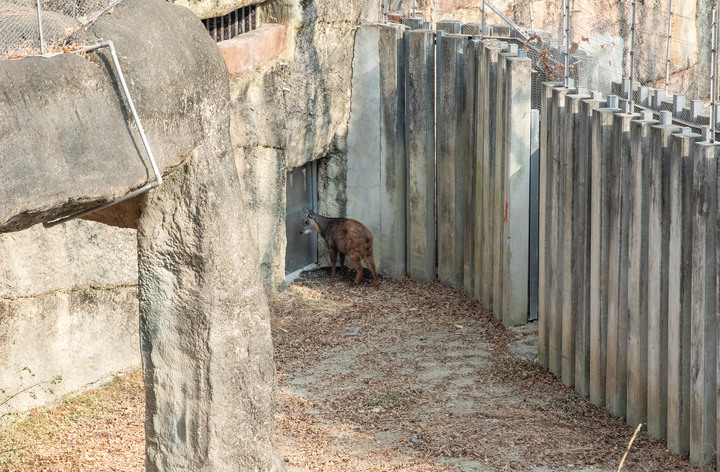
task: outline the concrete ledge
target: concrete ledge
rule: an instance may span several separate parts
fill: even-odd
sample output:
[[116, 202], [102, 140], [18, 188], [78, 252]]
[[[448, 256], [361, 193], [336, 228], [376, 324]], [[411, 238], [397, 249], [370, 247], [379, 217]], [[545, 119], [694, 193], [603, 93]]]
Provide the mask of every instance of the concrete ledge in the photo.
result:
[[285, 47], [287, 31], [287, 26], [280, 24], [265, 24], [254, 30], [217, 44], [226, 62], [231, 80], [278, 57]]

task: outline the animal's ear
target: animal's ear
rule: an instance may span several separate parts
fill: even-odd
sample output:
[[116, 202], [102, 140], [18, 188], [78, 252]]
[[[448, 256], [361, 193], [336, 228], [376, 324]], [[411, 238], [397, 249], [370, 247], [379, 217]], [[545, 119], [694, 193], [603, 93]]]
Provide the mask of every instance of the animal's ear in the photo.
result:
[[304, 218], [307, 218], [311, 212], [305, 207], [303, 207]]

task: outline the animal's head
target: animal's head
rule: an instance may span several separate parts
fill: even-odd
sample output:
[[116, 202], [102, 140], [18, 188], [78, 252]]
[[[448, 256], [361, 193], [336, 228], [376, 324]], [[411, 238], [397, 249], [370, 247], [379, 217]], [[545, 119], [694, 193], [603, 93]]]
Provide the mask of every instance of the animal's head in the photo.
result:
[[300, 230], [300, 234], [307, 234], [313, 231], [318, 231], [319, 233], [319, 228], [315, 220], [315, 214], [311, 211], [303, 207], [304, 212], [304, 216], [302, 222]]

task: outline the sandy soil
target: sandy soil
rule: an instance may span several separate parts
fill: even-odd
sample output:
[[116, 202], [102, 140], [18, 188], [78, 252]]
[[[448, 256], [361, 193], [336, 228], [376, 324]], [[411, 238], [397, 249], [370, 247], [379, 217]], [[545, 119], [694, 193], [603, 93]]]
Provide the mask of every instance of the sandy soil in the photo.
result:
[[[278, 446], [290, 472], [313, 471], [541, 471], [616, 470], [634, 430], [583, 399], [532, 361], [518, 359], [508, 350], [509, 343], [523, 343], [525, 335], [506, 329], [465, 294], [437, 283], [418, 283], [403, 279], [384, 279], [377, 291], [366, 278], [358, 288], [351, 284], [352, 274], [330, 279], [326, 270], [309, 272], [271, 301], [276, 355], [281, 393], [277, 420]], [[713, 468], [691, 468], [686, 458], [667, 453], [664, 443], [650, 439], [643, 430], [633, 444], [622, 470], [631, 471], [709, 471]]]

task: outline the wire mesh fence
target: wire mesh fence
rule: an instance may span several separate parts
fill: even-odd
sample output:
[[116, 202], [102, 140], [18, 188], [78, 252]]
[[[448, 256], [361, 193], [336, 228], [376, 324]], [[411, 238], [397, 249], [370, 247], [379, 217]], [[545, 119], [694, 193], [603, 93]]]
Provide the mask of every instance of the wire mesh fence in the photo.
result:
[[51, 52], [65, 52], [79, 45], [73, 45], [67, 40], [73, 33], [91, 23], [103, 14], [111, 10], [120, 0], [0, 0], [0, 58], [5, 59], [14, 59]]
[[[646, 0], [638, 2], [611, 2], [603, 0], [575, 0], [555, 3], [553, 8], [533, 6], [532, 0], [518, 0], [501, 12], [490, 0], [361, 0], [360, 23], [375, 23], [409, 18], [420, 27], [434, 27], [438, 22], [452, 20], [467, 24], [497, 25], [501, 36], [513, 37], [532, 60], [536, 82], [572, 79], [573, 85], [610, 94], [612, 85], [628, 78], [640, 84], [706, 101], [710, 100], [711, 63], [710, 50], [711, 19], [692, 2], [675, 2], [671, 0]], [[6, 59], [66, 50], [68, 36], [91, 22], [122, 0], [0, 0], [0, 57]], [[638, 20], [633, 22], [632, 7], [637, 9], [634, 16]]]
[[[710, 98], [711, 62], [710, 51], [711, 19], [707, 11], [699, 9], [695, 2], [679, 2], [671, 0], [645, 0], [634, 2], [618, 2], [602, 0], [569, 0], [552, 4], [521, 0], [509, 4], [491, 0], [378, 0], [378, 3], [387, 5], [387, 11], [404, 14], [410, 10], [422, 10], [427, 20], [435, 24], [442, 21], [455, 20], [464, 23], [481, 23], [523, 29], [527, 35], [509, 35], [524, 41], [522, 45], [532, 60], [537, 81], [573, 79], [573, 85], [607, 94], [612, 92], [612, 84], [630, 78], [634, 83], [663, 90], [670, 94], [680, 94], [707, 102]], [[496, 12], [495, 4], [503, 7], [502, 14]], [[505, 37], [507, 28], [497, 28]]]

